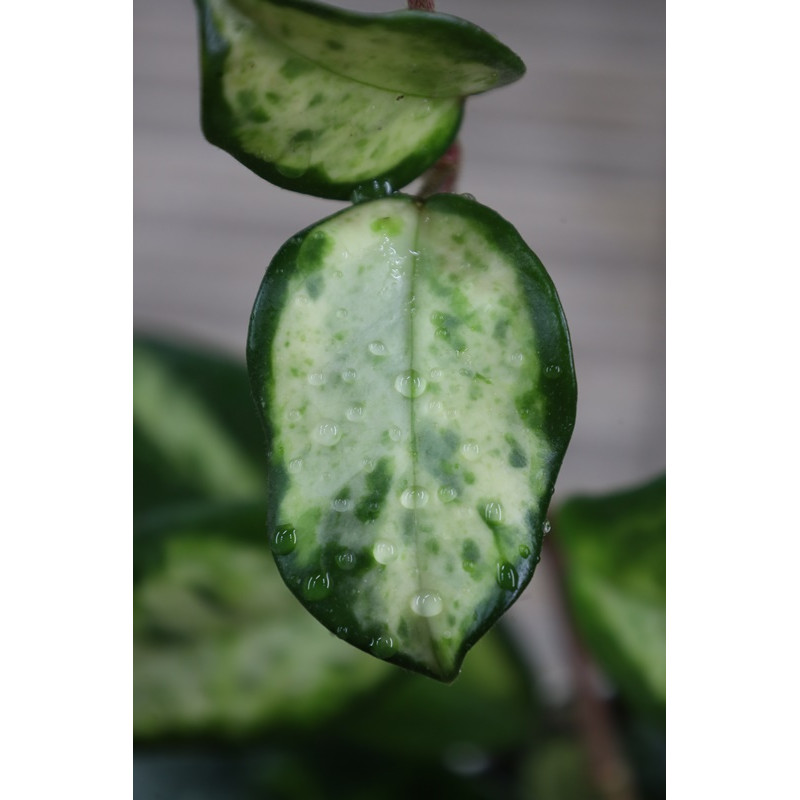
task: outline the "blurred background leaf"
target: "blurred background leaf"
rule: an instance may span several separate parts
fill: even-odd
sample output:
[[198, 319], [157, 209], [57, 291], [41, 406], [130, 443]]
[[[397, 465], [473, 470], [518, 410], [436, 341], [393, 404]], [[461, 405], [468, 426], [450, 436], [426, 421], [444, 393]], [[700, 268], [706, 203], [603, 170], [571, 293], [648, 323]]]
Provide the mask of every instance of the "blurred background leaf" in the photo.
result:
[[[136, 337], [135, 350], [134, 698], [134, 794], [141, 800], [284, 798], [288, 800], [402, 798], [416, 795], [503, 800], [592, 800], [595, 796], [581, 743], [567, 708], [548, 706], [538, 695], [536, 676], [501, 622], [470, 651], [459, 679], [449, 686], [388, 665], [338, 640], [313, 618], [282, 584], [268, 546], [261, 486], [263, 440], [241, 363], [194, 347]], [[639, 605], [652, 610], [663, 595], [663, 480], [629, 495], [570, 501], [558, 517], [571, 583], [578, 582], [576, 610], [599, 659], [608, 647], [618, 660], [601, 661], [621, 689], [628, 673], [614, 668], [617, 663], [649, 664], [649, 656], [620, 658], [640, 617]], [[642, 800], [663, 797], [663, 733], [639, 714], [640, 705], [619, 707], [619, 727], [639, 780]], [[607, 584], [635, 609], [607, 620], [611, 606], [596, 604], [592, 590]], [[664, 651], [655, 634], [645, 639], [636, 627], [640, 647]], [[638, 678], [627, 687], [653, 685], [652, 679]]]
[[265, 462], [263, 433], [254, 410], [245, 365], [223, 355], [149, 337], [136, 336], [134, 341], [133, 358], [134, 513], [137, 517], [166, 505], [203, 499], [237, 500], [262, 497]]
[[665, 576], [666, 476], [661, 476], [642, 486], [602, 497], [576, 497], [565, 502], [557, 514], [558, 543], [564, 555], [566, 584], [572, 611], [584, 639], [598, 662], [624, 698], [653, 719], [663, 721], [666, 701], [665, 650]]

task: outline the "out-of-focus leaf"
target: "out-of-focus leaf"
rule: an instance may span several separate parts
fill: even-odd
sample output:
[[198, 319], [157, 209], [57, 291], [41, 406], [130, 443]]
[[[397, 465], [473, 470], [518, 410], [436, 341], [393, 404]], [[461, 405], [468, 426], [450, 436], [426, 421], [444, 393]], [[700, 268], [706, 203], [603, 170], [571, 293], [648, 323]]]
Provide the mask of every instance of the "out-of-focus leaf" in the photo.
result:
[[244, 365], [223, 355], [188, 346], [138, 336], [134, 342], [133, 360], [134, 464], [134, 513], [138, 516], [164, 505], [205, 499], [236, 500], [262, 497], [265, 468], [262, 431], [257, 418]]
[[526, 666], [500, 626], [496, 626], [475, 647], [454, 684], [445, 685], [409, 672], [402, 672], [379, 691], [358, 701], [337, 725], [343, 739], [356, 745], [403, 757], [440, 760], [459, 774], [472, 774], [482, 771], [499, 755], [522, 746], [536, 734], [542, 718], [542, 710], [533, 692]]
[[587, 757], [578, 740], [563, 738], [550, 739], [538, 745], [530, 754], [521, 771], [520, 797], [538, 800], [599, 800], [599, 796], [592, 783], [587, 764]]
[[269, 450], [268, 521], [277, 563], [287, 585], [322, 623], [353, 645], [399, 665], [445, 681], [454, 680], [469, 649], [522, 593], [538, 563], [547, 509], [575, 420], [576, 382], [566, 321], [555, 289], [543, 265], [510, 224], [493, 211], [462, 195], [439, 194], [422, 201], [401, 194], [351, 207], [294, 236], [280, 250], [267, 270], [251, 318], [247, 359], [254, 393], [263, 412]]
[[138, 740], [170, 736], [240, 736], [282, 724], [316, 723], [339, 710], [356, 695], [385, 679], [390, 668], [340, 641], [312, 619], [282, 585], [266, 542], [262, 504], [160, 514], [135, 532], [134, 545], [136, 583], [134, 593], [134, 732]]
[[558, 542], [565, 554], [567, 587], [573, 611], [584, 637], [598, 661], [623, 695], [640, 709], [662, 719], [665, 709], [665, 538], [666, 519], [665, 500], [666, 482], [663, 476], [641, 487], [603, 497], [578, 497], [565, 503], [557, 514]]
[[411, 769], [403, 758], [342, 747], [332, 730], [327, 740], [304, 739], [291, 746], [272, 744], [221, 750], [150, 749], [137, 751], [134, 757], [134, 800], [276, 800], [407, 800], [414, 797], [457, 798], [461, 800], [506, 800], [514, 795], [509, 794], [509, 781], [487, 783], [484, 779], [455, 774], [443, 765], [434, 763], [415, 763]]

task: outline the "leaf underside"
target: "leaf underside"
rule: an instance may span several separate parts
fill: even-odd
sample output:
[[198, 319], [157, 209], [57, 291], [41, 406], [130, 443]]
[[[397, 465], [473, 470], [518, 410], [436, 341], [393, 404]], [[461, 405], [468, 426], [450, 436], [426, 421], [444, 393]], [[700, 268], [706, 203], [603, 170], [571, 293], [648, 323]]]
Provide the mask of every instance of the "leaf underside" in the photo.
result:
[[662, 476], [643, 486], [606, 496], [573, 498], [560, 509], [558, 519], [559, 540], [568, 560], [567, 583], [576, 619], [595, 656], [624, 696], [652, 716], [663, 719], [666, 699], [665, 580], [666, 479]]
[[[408, 12], [385, 15], [362, 15], [313, 4], [273, 2], [269, 0], [198, 0], [202, 57], [202, 119], [205, 138], [275, 185], [322, 197], [347, 200], [355, 189], [376, 181], [398, 189], [418, 177], [443, 154], [459, 130], [465, 94], [490, 88], [521, 76], [523, 69], [520, 60], [487, 33], [458, 19]], [[429, 44], [428, 51], [410, 58], [424, 42]], [[472, 60], [458, 61], [472, 52]]]
[[253, 311], [247, 358], [254, 392], [263, 409], [269, 448], [269, 530], [278, 566], [288, 586], [324, 625], [362, 650], [443, 680], [453, 680], [468, 649], [527, 586], [539, 557], [547, 507], [574, 422], [576, 391], [568, 332], [556, 293], [542, 265], [507, 221], [465, 196], [437, 195], [424, 202], [401, 196], [365, 203], [337, 214], [288, 241], [270, 265]]

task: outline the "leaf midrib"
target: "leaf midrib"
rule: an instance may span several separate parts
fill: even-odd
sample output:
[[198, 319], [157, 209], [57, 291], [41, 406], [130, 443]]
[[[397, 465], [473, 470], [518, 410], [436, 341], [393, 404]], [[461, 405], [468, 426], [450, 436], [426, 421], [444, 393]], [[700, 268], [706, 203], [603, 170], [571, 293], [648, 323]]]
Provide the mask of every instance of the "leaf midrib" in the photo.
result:
[[[416, 316], [416, 285], [418, 261], [420, 253], [420, 240], [422, 229], [422, 206], [416, 205], [416, 229], [410, 254], [409, 287], [406, 301], [409, 322], [407, 339], [409, 356], [409, 374], [413, 383], [413, 376], [416, 372], [415, 367], [415, 340], [414, 331]], [[419, 487], [418, 476], [419, 455], [417, 441], [415, 411], [417, 396], [408, 397], [409, 407], [410, 450], [412, 491]], [[423, 583], [423, 566], [421, 562], [422, 549], [420, 545], [418, 514], [418, 508], [408, 509], [412, 514], [414, 535], [415, 561], [417, 572], [417, 596], [428, 589]], [[443, 672], [447, 671], [442, 661], [433, 635], [431, 618], [420, 616], [427, 634], [432, 658]]]

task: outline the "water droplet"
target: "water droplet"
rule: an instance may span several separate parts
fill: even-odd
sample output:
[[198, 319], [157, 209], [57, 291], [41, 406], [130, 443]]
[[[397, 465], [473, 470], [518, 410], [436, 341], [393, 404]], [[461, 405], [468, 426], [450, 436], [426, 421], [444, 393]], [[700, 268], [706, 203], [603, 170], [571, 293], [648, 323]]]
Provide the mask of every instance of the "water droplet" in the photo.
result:
[[332, 274], [337, 278], [341, 278], [343, 277], [343, 273], [341, 270], [337, 270]]
[[445, 340], [449, 338], [449, 332], [447, 328], [440, 327], [435, 330], [434, 335], [438, 338]]
[[509, 364], [513, 366], [519, 366], [523, 363], [524, 359], [524, 354], [521, 352], [516, 352], [509, 354], [508, 359]]
[[410, 605], [412, 611], [417, 615], [428, 618], [438, 615], [443, 610], [443, 602], [441, 597], [438, 593], [426, 591], [416, 594], [412, 599]]
[[342, 380], [346, 383], [352, 383], [356, 380], [357, 376], [357, 371], [352, 368], [346, 368], [341, 372], [341, 376]]
[[402, 436], [402, 432], [400, 428], [396, 426], [392, 426], [389, 430], [389, 435], [391, 440], [397, 442], [401, 440]]
[[314, 433], [317, 443], [327, 446], [332, 446], [340, 441], [342, 433], [334, 422], [326, 421], [321, 423], [315, 428]]
[[347, 410], [346, 415], [347, 419], [352, 422], [357, 422], [363, 420], [364, 411], [364, 407], [361, 405], [354, 405]]
[[343, 570], [348, 571], [355, 567], [356, 559], [355, 554], [349, 551], [343, 551], [336, 556], [336, 563], [339, 568]]
[[307, 600], [314, 601], [325, 598], [330, 593], [331, 585], [330, 575], [326, 572], [313, 575], [308, 578], [305, 585], [305, 596]]
[[496, 577], [498, 585], [502, 588], [508, 590], [515, 590], [518, 585], [518, 576], [515, 569], [509, 562], [498, 562]]
[[469, 193], [462, 193], [462, 197], [466, 199], [471, 201], [475, 201], [476, 200], [475, 196]]
[[341, 308], [337, 309], [336, 314], [337, 318], [342, 319], [343, 319], [347, 318], [348, 314], [348, 310], [345, 308]]
[[301, 418], [302, 412], [298, 409], [293, 409], [287, 412], [287, 419], [290, 421], [295, 421]]
[[344, 513], [350, 510], [353, 505], [353, 501], [348, 498], [336, 498], [332, 501], [331, 506], [333, 510], [339, 513]]
[[442, 369], [438, 368], [434, 368], [430, 370], [430, 378], [435, 381], [441, 379], [443, 373]]
[[396, 649], [392, 637], [387, 635], [375, 637], [370, 643], [370, 647], [373, 653], [376, 657], [385, 659], [391, 657], [396, 651]]
[[309, 299], [307, 295], [303, 294], [298, 294], [295, 298], [296, 304], [303, 306], [307, 305], [309, 303]]
[[455, 500], [458, 495], [457, 489], [451, 486], [443, 486], [438, 489], [437, 495], [442, 503], [449, 503]]
[[501, 504], [497, 502], [490, 502], [485, 505], [484, 514], [487, 521], [492, 522], [502, 522], [503, 510]]
[[549, 520], [545, 520], [542, 527], [543, 533], [544, 535], [548, 535], [550, 533], [551, 529], [551, 524]]
[[385, 565], [394, 561], [397, 557], [397, 551], [395, 547], [392, 543], [380, 540], [375, 543], [373, 547], [373, 556], [377, 562]]
[[374, 341], [368, 344], [368, 348], [369, 352], [377, 356], [382, 356], [386, 355], [386, 346], [382, 342], [378, 341]]
[[400, 500], [402, 505], [406, 508], [411, 509], [420, 508], [426, 505], [428, 501], [428, 492], [423, 488], [419, 486], [412, 486], [403, 491]]
[[309, 384], [313, 386], [320, 386], [325, 384], [326, 380], [325, 375], [321, 372], [313, 372], [309, 373], [307, 379]]
[[276, 555], [286, 555], [290, 553], [295, 549], [297, 542], [297, 534], [295, 529], [290, 526], [279, 526], [273, 533], [271, 548]]
[[467, 460], [474, 461], [480, 456], [480, 448], [478, 444], [475, 440], [467, 440], [461, 447], [461, 453]]
[[437, 400], [431, 400], [428, 404], [428, 409], [431, 411], [437, 411], [441, 410], [442, 406], [441, 402]]
[[561, 367], [555, 364], [551, 364], [546, 367], [544, 371], [546, 377], [550, 378], [554, 378], [558, 377], [561, 371]]
[[347, 636], [348, 632], [348, 627], [346, 626], [338, 626], [336, 629], [336, 635], [343, 638]]
[[362, 460], [362, 465], [365, 471], [370, 472], [374, 470], [376, 463], [374, 459], [365, 456]]
[[431, 313], [430, 319], [433, 324], [437, 326], [441, 326], [445, 321], [447, 317], [443, 312], [439, 311], [435, 311]]
[[531, 552], [529, 547], [525, 545], [519, 545], [519, 551], [521, 558], [527, 558], [530, 556]]
[[411, 370], [400, 374], [395, 379], [394, 386], [397, 391], [404, 396], [410, 398], [415, 398], [423, 394], [427, 386], [427, 380], [414, 370]]
[[303, 468], [304, 463], [302, 458], [296, 458], [289, 461], [288, 468], [290, 473], [297, 474], [301, 472]]

